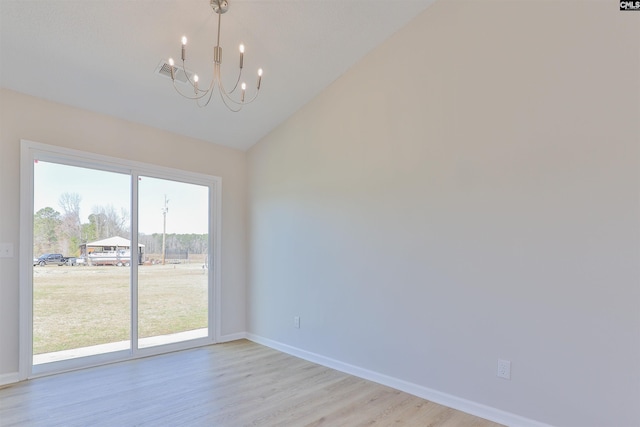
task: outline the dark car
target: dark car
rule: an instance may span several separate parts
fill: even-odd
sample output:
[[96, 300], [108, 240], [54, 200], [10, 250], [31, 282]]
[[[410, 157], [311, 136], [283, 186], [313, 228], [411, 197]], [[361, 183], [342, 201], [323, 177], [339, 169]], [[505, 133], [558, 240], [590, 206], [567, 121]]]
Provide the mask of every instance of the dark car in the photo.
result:
[[37, 265], [44, 266], [48, 264], [56, 264], [60, 266], [65, 264], [68, 260], [61, 254], [51, 254], [47, 253], [42, 255], [38, 258], [34, 260], [34, 266]]

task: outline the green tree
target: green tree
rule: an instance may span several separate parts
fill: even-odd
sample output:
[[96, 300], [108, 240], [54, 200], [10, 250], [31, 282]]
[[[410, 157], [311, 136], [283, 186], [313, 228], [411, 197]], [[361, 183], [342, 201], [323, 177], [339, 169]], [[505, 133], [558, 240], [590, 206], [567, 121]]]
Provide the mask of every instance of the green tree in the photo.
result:
[[41, 209], [34, 214], [34, 254], [39, 254], [49, 252], [59, 252], [60, 248], [59, 249], [58, 231], [61, 224], [61, 216], [59, 212], [50, 207], [46, 207]]
[[99, 240], [98, 237], [97, 226], [96, 221], [97, 219], [95, 215], [89, 215], [89, 223], [84, 223], [81, 227], [81, 235], [82, 239], [81, 243], [85, 243], [94, 241]]

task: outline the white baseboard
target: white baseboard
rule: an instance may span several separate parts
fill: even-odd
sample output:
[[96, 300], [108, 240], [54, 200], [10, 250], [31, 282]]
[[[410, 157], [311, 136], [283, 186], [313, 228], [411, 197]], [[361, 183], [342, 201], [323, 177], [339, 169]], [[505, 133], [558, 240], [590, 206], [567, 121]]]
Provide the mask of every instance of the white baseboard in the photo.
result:
[[550, 427], [549, 425], [478, 403], [461, 398], [422, 386], [352, 365], [330, 358], [253, 334], [247, 332], [246, 338], [257, 343], [300, 358], [315, 363], [390, 387], [454, 409], [498, 423], [513, 427]]
[[14, 372], [16, 373], [0, 374], [0, 386], [2, 386], [19, 382], [20, 377], [18, 372]]
[[217, 342], [220, 343], [234, 341], [247, 338], [247, 334], [244, 332], [240, 332], [242, 333], [229, 334], [220, 336]]

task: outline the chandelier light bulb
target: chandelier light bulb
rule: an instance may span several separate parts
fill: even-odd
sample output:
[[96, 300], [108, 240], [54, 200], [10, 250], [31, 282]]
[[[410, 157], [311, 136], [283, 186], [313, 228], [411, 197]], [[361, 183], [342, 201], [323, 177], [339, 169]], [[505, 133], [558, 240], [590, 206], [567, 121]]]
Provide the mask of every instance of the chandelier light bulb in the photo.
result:
[[186, 59], [186, 46], [187, 40], [186, 36], [183, 36], [182, 39], [181, 55], [182, 61], [185, 61]]
[[169, 58], [170, 72], [172, 80], [175, 80], [174, 67], [174, 62], [173, 58]]
[[239, 45], [239, 50], [241, 54], [243, 54], [245, 50], [245, 46], [242, 44]]

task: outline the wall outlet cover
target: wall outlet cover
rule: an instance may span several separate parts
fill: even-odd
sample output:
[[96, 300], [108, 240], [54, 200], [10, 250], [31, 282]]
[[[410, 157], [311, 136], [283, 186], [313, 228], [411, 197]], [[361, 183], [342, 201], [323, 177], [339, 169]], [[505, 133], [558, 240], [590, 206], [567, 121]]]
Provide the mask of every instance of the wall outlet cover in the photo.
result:
[[497, 370], [497, 375], [498, 377], [506, 379], [510, 379], [511, 373], [510, 375], [511, 367], [511, 362], [506, 360], [498, 359]]

